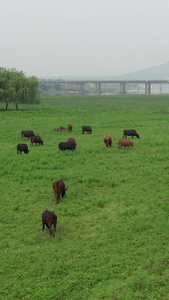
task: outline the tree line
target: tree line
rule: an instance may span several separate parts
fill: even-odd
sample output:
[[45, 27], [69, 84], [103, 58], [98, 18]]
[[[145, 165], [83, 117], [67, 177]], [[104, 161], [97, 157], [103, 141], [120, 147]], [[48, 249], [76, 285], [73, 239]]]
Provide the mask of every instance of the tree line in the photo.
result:
[[22, 71], [18, 71], [15, 69], [10, 69], [0, 68], [0, 102], [4, 102], [6, 106], [6, 110], [8, 110], [8, 107], [9, 103], [15, 103], [17, 111], [18, 109], [18, 104], [32, 104], [39, 103], [40, 99], [40, 97], [39, 84], [35, 76], [30, 77], [26, 77]]

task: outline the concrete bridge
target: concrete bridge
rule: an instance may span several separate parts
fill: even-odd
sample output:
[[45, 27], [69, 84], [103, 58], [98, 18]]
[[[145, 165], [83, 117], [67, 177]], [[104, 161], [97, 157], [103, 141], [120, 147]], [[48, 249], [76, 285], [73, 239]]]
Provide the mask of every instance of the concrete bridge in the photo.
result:
[[134, 84], [138, 86], [138, 90], [139, 90], [139, 86], [142, 85], [145, 94], [151, 94], [151, 89], [153, 84], [154, 85], [159, 86], [159, 94], [163, 94], [163, 90], [162, 87], [166, 85], [169, 87], [169, 81], [168, 79], [166, 80], [39, 80], [39, 84], [44, 84], [53, 87], [57, 84], [59, 85], [61, 89], [66, 90], [70, 90], [76, 92], [80, 94], [84, 94], [84, 85], [87, 84], [94, 87], [93, 88], [94, 94], [99, 95], [103, 94], [102, 93], [102, 85], [106, 85], [107, 84], [111, 85], [115, 84], [119, 86], [119, 94], [125, 94], [127, 93], [126, 86], [130, 84], [130, 86]]

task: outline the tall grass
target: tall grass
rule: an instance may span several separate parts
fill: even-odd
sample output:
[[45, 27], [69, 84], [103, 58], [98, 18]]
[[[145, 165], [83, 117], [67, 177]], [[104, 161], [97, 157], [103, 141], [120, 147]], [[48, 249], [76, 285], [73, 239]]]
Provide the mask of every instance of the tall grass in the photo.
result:
[[[0, 188], [1, 194], [0, 225], [1, 231], [0, 274], [1, 290], [0, 299], [90, 299], [169, 299], [168, 284], [169, 280], [168, 265], [169, 257], [168, 253], [169, 173], [168, 144], [169, 100], [167, 95], [153, 96], [137, 95], [123, 96], [43, 97], [40, 106], [20, 106], [19, 112], [12, 109], [6, 113], [3, 109], [3, 104], [0, 104], [0, 144], [1, 148], [0, 163]], [[45, 209], [53, 211], [58, 215], [58, 223], [55, 238], [51, 238], [48, 230], [42, 231], [41, 216]], [[140, 139], [134, 138], [134, 148], [118, 150], [118, 140], [122, 137], [123, 129], [137, 129]], [[56, 206], [52, 185], [53, 181], [62, 178], [68, 188], [66, 198], [61, 198], [60, 203]], [[21, 131], [31, 129], [45, 141], [43, 146], [30, 146], [30, 140], [21, 138]], [[74, 137], [77, 142], [77, 149], [73, 152], [59, 152], [58, 145], [59, 141], [66, 141], [68, 137]], [[30, 150], [28, 154], [16, 155], [16, 147], [17, 143], [27, 143]], [[66, 127], [70, 122], [73, 126], [73, 132], [54, 132], [53, 128], [61, 126]], [[106, 148], [103, 141], [107, 134], [111, 134], [113, 142], [112, 148]], [[90, 125], [93, 129], [92, 134], [82, 134], [82, 125]]]

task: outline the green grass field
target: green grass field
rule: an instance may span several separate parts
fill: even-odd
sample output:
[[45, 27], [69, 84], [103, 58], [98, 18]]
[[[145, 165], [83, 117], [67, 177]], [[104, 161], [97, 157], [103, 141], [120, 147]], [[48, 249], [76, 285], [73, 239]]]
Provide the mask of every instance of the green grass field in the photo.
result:
[[[34, 106], [19, 105], [19, 111], [14, 111], [14, 106], [10, 105], [8, 112], [4, 111], [4, 104], [0, 103], [0, 190], [1, 194], [0, 227], [0, 299], [5, 300], [21, 299], [78, 300], [90, 300], [111, 299], [115, 300], [150, 299], [169, 299], [168, 285], [169, 281], [169, 219], [169, 95], [127, 95], [122, 96], [43, 97], [40, 105]], [[47, 228], [42, 232], [41, 215], [45, 209], [56, 212], [58, 220], [55, 238], [51, 237]], [[140, 139], [134, 138], [134, 147], [118, 150], [118, 140], [122, 138], [123, 129], [137, 129]], [[66, 198], [61, 198], [60, 203], [56, 205], [52, 186], [53, 182], [62, 178], [67, 186]], [[32, 130], [44, 140], [44, 146], [30, 146], [30, 141], [26, 138], [21, 138], [21, 130]], [[67, 137], [74, 137], [77, 142], [77, 148], [74, 152], [70, 151], [58, 152], [58, 142], [67, 141]], [[27, 143], [30, 153], [17, 155], [16, 149], [17, 143]], [[54, 132], [53, 128], [61, 126], [66, 127], [70, 122], [73, 126], [73, 132]], [[102, 139], [109, 134], [113, 137], [112, 148], [106, 148]], [[82, 125], [90, 125], [93, 129], [92, 134], [82, 134]]]

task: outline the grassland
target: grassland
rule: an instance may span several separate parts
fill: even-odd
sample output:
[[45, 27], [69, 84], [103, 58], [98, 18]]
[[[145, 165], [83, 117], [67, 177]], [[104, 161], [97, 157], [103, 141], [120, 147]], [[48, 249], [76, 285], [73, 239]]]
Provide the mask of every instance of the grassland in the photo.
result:
[[[1, 194], [0, 225], [0, 299], [4, 300], [22, 299], [77, 300], [82, 299], [90, 300], [111, 299], [115, 300], [150, 299], [169, 299], [168, 287], [169, 277], [169, 241], [168, 237], [169, 189], [169, 95], [147, 96], [124, 95], [126, 96], [54, 97], [43, 98], [41, 104], [36, 106], [20, 106], [20, 111], [15, 111], [11, 105], [8, 112], [3, 111], [4, 104], [0, 104], [0, 190]], [[41, 218], [42, 212], [47, 209], [53, 211], [58, 215], [57, 233], [53, 239], [48, 230], [42, 231]], [[118, 150], [118, 142], [125, 128], [137, 130], [140, 139], [134, 138], [134, 148]], [[66, 198], [61, 198], [60, 204], [56, 205], [51, 183], [62, 177], [68, 188]], [[45, 141], [43, 146], [29, 146], [30, 141], [21, 137], [21, 130], [32, 130]], [[74, 137], [78, 144], [75, 152], [58, 152], [58, 142], [66, 141], [68, 137]], [[30, 150], [29, 154], [16, 155], [16, 144], [27, 143]], [[54, 132], [53, 127], [66, 126], [70, 123], [73, 125], [73, 132]], [[112, 148], [106, 148], [102, 140], [108, 133], [112, 136], [113, 144]], [[92, 134], [81, 134], [82, 125], [90, 125], [93, 130]]]

